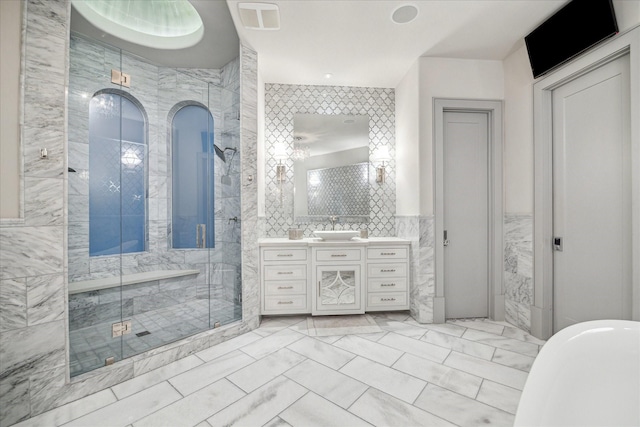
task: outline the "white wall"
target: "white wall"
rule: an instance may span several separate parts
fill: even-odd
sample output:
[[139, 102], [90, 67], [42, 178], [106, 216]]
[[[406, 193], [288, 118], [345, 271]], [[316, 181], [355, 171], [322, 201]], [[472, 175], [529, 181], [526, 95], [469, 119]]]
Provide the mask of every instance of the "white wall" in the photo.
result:
[[503, 156], [505, 213], [533, 213], [533, 93], [532, 89], [533, 77], [526, 48], [523, 42], [521, 47], [504, 60], [505, 86], [505, 99], [504, 120], [505, 140]]
[[420, 215], [433, 215], [434, 211], [433, 200], [433, 163], [432, 159], [433, 145], [433, 98], [468, 99], [499, 100], [504, 99], [504, 75], [502, 61], [474, 60], [424, 57], [419, 59], [420, 132]]
[[1, 0], [0, 5], [0, 76], [3, 76], [0, 80], [0, 167], [2, 174], [0, 181], [0, 218], [18, 218], [20, 214], [20, 126], [20, 73], [22, 14], [23, 3], [19, 0]]
[[396, 160], [398, 166], [396, 176], [396, 215], [418, 215], [420, 211], [420, 204], [419, 191], [420, 185], [419, 130], [420, 116], [419, 112], [420, 104], [418, 86], [419, 88], [419, 61], [416, 61], [395, 90], [396, 104]]
[[[505, 140], [504, 163], [505, 213], [533, 213], [533, 93], [532, 86], [535, 81], [532, 74], [526, 48], [522, 40], [520, 46], [503, 61], [504, 66], [505, 108]], [[640, 24], [640, 0], [614, 0], [614, 7], [620, 33]]]

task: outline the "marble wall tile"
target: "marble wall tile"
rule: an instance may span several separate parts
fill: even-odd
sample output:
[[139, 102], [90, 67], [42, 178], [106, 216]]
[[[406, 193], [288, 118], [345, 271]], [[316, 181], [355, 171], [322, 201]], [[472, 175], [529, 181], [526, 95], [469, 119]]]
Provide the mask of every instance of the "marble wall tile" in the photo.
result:
[[[24, 176], [43, 178], [63, 178], [64, 156], [64, 133], [56, 128], [53, 127], [45, 129], [26, 124], [23, 128], [23, 168]], [[40, 157], [40, 150], [46, 147], [48, 156], [45, 160]]]
[[411, 255], [410, 310], [412, 317], [420, 323], [433, 323], [433, 300], [435, 293], [433, 220], [433, 216], [396, 216], [396, 227], [399, 237], [407, 239], [411, 242]]
[[[287, 180], [281, 187], [277, 182], [275, 174], [277, 162], [273, 155], [275, 142], [284, 142], [288, 151], [293, 151], [293, 118], [295, 113], [318, 114], [367, 114], [369, 118], [369, 145], [371, 154], [379, 147], [384, 146], [388, 147], [392, 159], [387, 165], [387, 179], [385, 185], [369, 185], [370, 221], [366, 223], [350, 223], [348, 228], [368, 228], [371, 236], [391, 236], [395, 235], [395, 127], [395, 94], [393, 89], [320, 86], [309, 86], [274, 84], [265, 84], [265, 189], [266, 237], [282, 237], [288, 228], [294, 226], [293, 210], [293, 164], [291, 160], [286, 160]], [[299, 225], [306, 230], [306, 236], [313, 230], [326, 227], [327, 221]]]
[[44, 323], [64, 320], [65, 310], [65, 303], [67, 294], [63, 274], [54, 274], [27, 278], [27, 311], [28, 325], [31, 326]]
[[25, 277], [19, 279], [12, 279], [0, 280], [0, 312], [0, 332], [27, 327], [27, 290]]
[[[60, 276], [64, 271], [65, 226], [20, 226], [0, 226], [0, 277], [4, 294], [0, 299], [0, 312], [4, 315], [10, 312], [11, 328], [0, 332], [0, 424], [8, 425], [134, 377], [134, 364], [138, 365], [138, 374], [163, 365], [189, 353], [229, 339], [257, 327], [259, 319], [257, 261], [257, 236], [254, 228], [242, 234], [245, 239], [242, 255], [249, 265], [249, 271], [243, 275], [248, 285], [243, 287], [244, 321], [201, 333], [194, 337], [150, 351], [108, 367], [76, 377], [70, 382], [67, 376], [66, 357], [66, 320], [49, 321], [49, 314], [43, 314], [46, 304], [57, 305], [54, 287], [59, 279], [49, 281], [42, 276]], [[32, 88], [43, 88], [53, 101], [50, 108], [60, 108], [56, 100], [64, 96], [70, 4], [69, 0], [27, 0], [29, 11], [26, 17], [26, 54], [25, 81]], [[29, 112], [25, 118], [25, 175], [34, 178], [68, 179], [64, 167], [65, 137], [64, 109], [60, 109], [58, 115], [34, 108], [37, 98], [30, 98], [24, 110]], [[243, 185], [235, 187], [243, 192], [242, 219], [250, 226], [257, 224], [256, 154], [255, 150], [256, 112], [257, 53], [243, 46], [239, 65], [243, 77], [235, 82], [230, 78], [230, 85], [236, 88], [239, 80], [242, 93], [242, 122], [241, 144], [244, 151], [242, 157]], [[118, 52], [102, 49], [83, 53], [96, 70], [118, 68], [120, 61]], [[77, 248], [81, 261], [69, 264], [81, 267], [81, 274], [69, 274], [76, 278], [105, 277], [110, 271], [88, 272], [87, 248]], [[69, 122], [69, 141], [81, 143], [86, 140], [87, 132], [86, 124]], [[27, 327], [27, 283], [31, 284], [33, 320], [45, 322]], [[70, 186], [72, 195], [86, 196], [86, 183], [78, 182]], [[75, 105], [73, 97], [82, 95], [70, 87], [69, 110], [83, 109], [81, 102]], [[41, 144], [53, 155], [45, 162], [36, 158]], [[156, 159], [159, 173], [168, 171], [166, 157]], [[164, 238], [159, 247], [166, 251], [166, 225], [159, 235]], [[74, 73], [82, 69], [82, 64], [72, 61], [70, 71]], [[157, 118], [161, 113], [155, 107], [148, 112]], [[86, 178], [86, 171], [80, 169], [77, 176]], [[15, 288], [16, 282], [22, 284], [24, 291]], [[11, 304], [22, 308], [6, 310]], [[50, 316], [59, 318], [55, 308]], [[25, 302], [16, 305], [15, 299]], [[159, 154], [168, 152], [157, 149]]]
[[0, 348], [0, 381], [15, 377], [27, 376], [54, 367], [64, 367], [66, 362], [65, 345], [65, 336], [66, 326], [64, 320], [3, 332], [0, 335], [0, 340], [3, 344]]
[[63, 272], [63, 226], [58, 226], [38, 227], [14, 227], [0, 228], [0, 240], [2, 244], [0, 248], [0, 279], [34, 276]]
[[533, 303], [533, 216], [529, 214], [505, 214], [504, 221], [504, 267], [505, 311], [505, 317], [508, 322], [526, 331], [530, 331], [530, 307]]
[[12, 375], [0, 379], [0, 409], [0, 425], [7, 426], [19, 421], [26, 419], [30, 416], [31, 411], [29, 389], [30, 383], [27, 375]]

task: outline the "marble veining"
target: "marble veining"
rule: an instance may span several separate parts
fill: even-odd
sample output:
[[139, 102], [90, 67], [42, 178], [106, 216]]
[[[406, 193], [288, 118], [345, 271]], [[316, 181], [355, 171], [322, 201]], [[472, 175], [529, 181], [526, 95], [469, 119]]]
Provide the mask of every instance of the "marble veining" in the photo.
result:
[[[245, 321], [199, 334], [197, 339], [177, 342], [167, 349], [161, 348], [150, 354], [141, 354], [127, 361], [69, 380], [66, 353], [66, 305], [60, 298], [61, 292], [66, 293], [67, 276], [65, 258], [76, 260], [69, 267], [82, 270], [90, 267], [89, 259], [82, 261], [81, 249], [66, 249], [66, 213], [69, 203], [75, 203], [87, 192], [81, 179], [67, 200], [66, 140], [81, 145], [87, 126], [82, 124], [67, 127], [65, 120], [65, 94], [68, 64], [73, 71], [84, 65], [89, 70], [103, 70], [104, 64], [119, 65], [119, 56], [107, 51], [100, 55], [87, 51], [88, 64], [68, 63], [70, 0], [26, 0], [25, 7], [23, 36], [25, 61], [21, 79], [26, 89], [22, 130], [23, 177], [22, 190], [34, 196], [22, 209], [25, 221], [1, 221], [0, 226], [0, 415], [0, 425], [10, 425], [89, 395], [92, 402], [72, 403], [74, 409], [62, 416], [58, 413], [52, 418], [34, 418], [37, 424], [51, 424], [51, 419], [68, 421], [93, 411], [96, 407], [112, 401], [110, 392], [91, 395], [134, 376], [136, 363], [140, 373], [165, 365], [187, 354], [220, 343], [247, 332], [258, 326], [257, 235], [254, 253], [248, 252], [247, 257], [253, 268], [243, 285]], [[241, 88], [244, 94], [242, 102], [250, 104], [246, 107], [236, 104], [235, 110], [245, 109], [242, 120], [245, 130], [242, 136], [236, 131], [232, 132], [247, 151], [243, 156], [243, 168], [255, 178], [256, 160], [255, 154], [257, 54], [242, 46], [243, 57], [231, 66], [242, 69], [242, 79], [229, 79], [229, 90]], [[237, 186], [243, 193], [243, 201], [252, 200], [243, 207], [243, 219], [253, 226], [256, 222], [257, 191], [254, 178], [252, 186]], [[167, 162], [161, 158], [166, 149], [157, 148], [159, 159], [150, 166], [156, 174], [167, 174]], [[233, 108], [223, 113], [238, 123], [238, 115]], [[38, 155], [41, 147], [47, 147], [48, 159], [40, 159]], [[78, 178], [86, 175], [86, 166], [79, 162]], [[168, 235], [161, 227], [153, 230], [160, 237]], [[150, 141], [159, 138], [156, 133], [150, 131]], [[79, 97], [79, 93], [69, 90], [69, 97]], [[79, 107], [70, 102], [67, 108], [71, 111]], [[43, 193], [56, 192], [55, 197], [49, 194], [39, 194], [38, 187]], [[151, 79], [140, 79], [148, 87]], [[158, 182], [158, 192], [162, 191], [162, 183]], [[108, 273], [99, 271], [98, 278]], [[236, 165], [234, 171], [242, 170]]]

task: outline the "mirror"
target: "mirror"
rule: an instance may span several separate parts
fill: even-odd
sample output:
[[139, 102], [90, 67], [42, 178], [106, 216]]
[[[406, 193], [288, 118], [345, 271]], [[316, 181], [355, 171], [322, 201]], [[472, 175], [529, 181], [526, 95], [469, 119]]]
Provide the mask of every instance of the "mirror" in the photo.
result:
[[328, 216], [338, 216], [341, 222], [369, 222], [369, 117], [365, 115], [339, 115], [295, 114], [294, 119], [294, 147], [292, 155], [294, 171], [294, 222], [303, 223], [324, 221]]

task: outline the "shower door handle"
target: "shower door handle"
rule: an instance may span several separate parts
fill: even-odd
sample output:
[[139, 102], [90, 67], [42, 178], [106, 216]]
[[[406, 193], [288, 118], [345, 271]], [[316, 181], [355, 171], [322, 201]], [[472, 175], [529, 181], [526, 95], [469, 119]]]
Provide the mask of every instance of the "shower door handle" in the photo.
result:
[[196, 247], [199, 248], [206, 248], [206, 224], [196, 224]]

